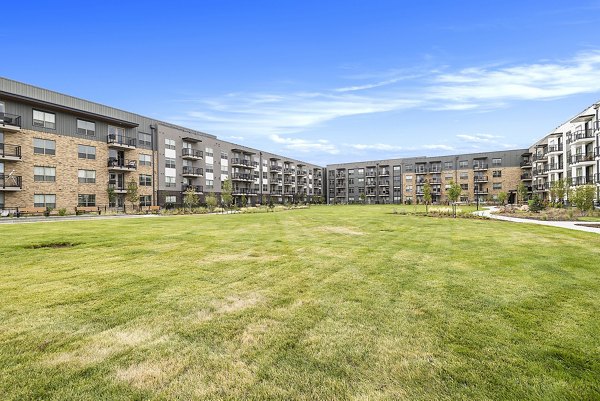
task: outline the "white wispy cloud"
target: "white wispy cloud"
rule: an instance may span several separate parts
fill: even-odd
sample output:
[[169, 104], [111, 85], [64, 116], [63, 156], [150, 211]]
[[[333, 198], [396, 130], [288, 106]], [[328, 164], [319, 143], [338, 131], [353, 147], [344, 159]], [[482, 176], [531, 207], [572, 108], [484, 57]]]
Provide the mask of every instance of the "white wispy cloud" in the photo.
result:
[[386, 151], [400, 151], [406, 149], [400, 146], [380, 143], [374, 143], [372, 144], [345, 144], [345, 146], [358, 150], [365, 150]]
[[476, 133], [474, 134], [459, 134], [455, 136], [459, 139], [464, 142], [470, 143], [472, 148], [477, 149], [481, 147], [481, 146], [490, 145], [494, 147], [499, 147], [507, 149], [510, 148], [514, 148], [517, 146], [515, 144], [504, 142], [504, 136], [488, 134], [480, 133]]
[[338, 154], [339, 150], [336, 146], [328, 141], [329, 140], [320, 139], [313, 141], [298, 138], [284, 137], [274, 134], [269, 136], [274, 143], [282, 144], [285, 148], [301, 152], [322, 152], [332, 154]]

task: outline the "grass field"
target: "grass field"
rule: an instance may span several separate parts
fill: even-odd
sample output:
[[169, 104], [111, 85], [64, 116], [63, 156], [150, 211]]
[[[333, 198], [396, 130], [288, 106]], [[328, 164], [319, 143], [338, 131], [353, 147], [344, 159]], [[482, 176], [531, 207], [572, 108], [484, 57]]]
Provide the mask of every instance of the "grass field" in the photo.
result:
[[508, 222], [395, 215], [387, 206], [326, 206], [275, 213], [170, 217], [24, 224], [0, 226], [0, 400], [55, 399], [92, 400], [157, 399], [453, 399], [600, 399], [600, 235]]

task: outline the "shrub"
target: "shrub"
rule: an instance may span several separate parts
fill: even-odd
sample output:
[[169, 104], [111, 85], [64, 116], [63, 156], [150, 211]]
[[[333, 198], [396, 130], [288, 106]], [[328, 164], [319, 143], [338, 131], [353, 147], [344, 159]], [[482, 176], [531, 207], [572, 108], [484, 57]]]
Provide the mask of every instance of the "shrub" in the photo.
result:
[[60, 208], [58, 211], [59, 216], [66, 216], [67, 214], [67, 209], [65, 208]]
[[534, 195], [532, 199], [528, 201], [529, 209], [532, 213], [533, 212], [537, 213], [545, 209], [545, 205], [544, 204], [537, 194], [535, 195]]

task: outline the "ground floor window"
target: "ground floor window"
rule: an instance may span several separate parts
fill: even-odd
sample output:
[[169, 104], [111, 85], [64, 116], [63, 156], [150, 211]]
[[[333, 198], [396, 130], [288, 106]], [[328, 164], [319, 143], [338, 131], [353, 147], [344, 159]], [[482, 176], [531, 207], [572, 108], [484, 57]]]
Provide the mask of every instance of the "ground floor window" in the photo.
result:
[[81, 207], [96, 206], [96, 195], [94, 194], [79, 194], [78, 197], [78, 206]]
[[54, 194], [35, 194], [34, 197], [34, 207], [56, 208], [56, 195]]
[[140, 206], [151, 206], [151, 195], [142, 195], [144, 196], [140, 196]]
[[175, 195], [169, 195], [165, 196], [165, 203], [176, 203], [177, 200]]

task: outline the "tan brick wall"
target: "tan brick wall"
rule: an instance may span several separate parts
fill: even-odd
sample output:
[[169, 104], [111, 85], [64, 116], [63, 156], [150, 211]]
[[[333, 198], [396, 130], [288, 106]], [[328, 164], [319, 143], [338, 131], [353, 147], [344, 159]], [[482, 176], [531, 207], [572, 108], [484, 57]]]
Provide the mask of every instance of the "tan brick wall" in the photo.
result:
[[[56, 194], [57, 209], [65, 208], [71, 213], [78, 204], [78, 194], [96, 194], [96, 205], [101, 206], [108, 205], [107, 189], [109, 177], [109, 171], [107, 167], [108, 153], [109, 148], [105, 143], [84, 138], [66, 136], [30, 130], [23, 130], [19, 133], [5, 134], [5, 142], [21, 146], [22, 162], [5, 162], [6, 175], [14, 169], [15, 175], [22, 176], [22, 191], [14, 192], [5, 192], [5, 207], [33, 207], [35, 194]], [[140, 149], [125, 150], [125, 158], [138, 161], [137, 171], [125, 172], [126, 183], [132, 178], [139, 183], [138, 174], [145, 174], [152, 175], [156, 185], [156, 178], [153, 173], [153, 166], [139, 166], [139, 153], [152, 154], [152, 150]], [[34, 138], [54, 140], [56, 144], [56, 150], [55, 155], [44, 155], [34, 154], [33, 143]], [[34, 170], [35, 166], [56, 167], [56, 182], [34, 182]], [[96, 170], [96, 183], [82, 184], [78, 182], [78, 169]], [[78, 159], [78, 145], [94, 146], [96, 150], [96, 160]], [[151, 186], [145, 187], [139, 186], [138, 191], [140, 195], [153, 195]], [[152, 159], [156, 164], [156, 155]]]

